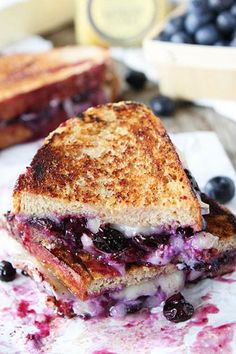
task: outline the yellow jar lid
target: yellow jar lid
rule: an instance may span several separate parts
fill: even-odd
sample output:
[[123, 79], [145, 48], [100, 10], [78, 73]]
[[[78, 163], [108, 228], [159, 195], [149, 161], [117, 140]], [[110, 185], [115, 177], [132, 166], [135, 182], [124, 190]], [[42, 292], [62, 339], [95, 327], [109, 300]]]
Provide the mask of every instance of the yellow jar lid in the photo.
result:
[[141, 39], [142, 39], [154, 24], [157, 18], [157, 0], [89, 0], [88, 3], [87, 8], [89, 20], [94, 30], [107, 41], [118, 44], [123, 44]]

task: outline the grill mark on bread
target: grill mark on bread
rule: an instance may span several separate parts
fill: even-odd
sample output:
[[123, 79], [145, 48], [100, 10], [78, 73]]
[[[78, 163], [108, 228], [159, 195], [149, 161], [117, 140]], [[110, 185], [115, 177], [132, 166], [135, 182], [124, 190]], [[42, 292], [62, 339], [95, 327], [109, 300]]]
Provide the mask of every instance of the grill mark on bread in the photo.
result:
[[[2, 80], [0, 77], [0, 85], [10, 83], [11, 81], [15, 81], [14, 82], [26, 79], [31, 79], [38, 76], [39, 75], [43, 75], [55, 73], [67, 68], [72, 68], [85, 63], [89, 63], [90, 62], [89, 58], [88, 60], [82, 60], [69, 64], [64, 64], [56, 65], [55, 67], [47, 68], [40, 70], [40, 66], [39, 68], [34, 68], [35, 62], [35, 60], [31, 60], [23, 65], [23, 67], [21, 66], [14, 71], [10, 72], [7, 76], [2, 77]], [[32, 70], [30, 70], [30, 67], [32, 67]]]

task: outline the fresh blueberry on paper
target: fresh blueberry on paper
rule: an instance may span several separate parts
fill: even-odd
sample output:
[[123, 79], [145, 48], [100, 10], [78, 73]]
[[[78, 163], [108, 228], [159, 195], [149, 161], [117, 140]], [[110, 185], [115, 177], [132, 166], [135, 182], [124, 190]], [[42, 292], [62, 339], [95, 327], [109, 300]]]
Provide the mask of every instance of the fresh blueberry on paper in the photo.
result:
[[232, 179], [228, 177], [224, 176], [218, 176], [213, 178], [208, 181], [205, 187], [205, 193], [210, 197], [214, 199], [223, 204], [228, 202], [234, 197], [235, 193], [235, 185]]
[[166, 301], [163, 308], [163, 313], [167, 320], [168, 320], [175, 323], [183, 322], [189, 320], [192, 316], [194, 312], [194, 309], [192, 305], [185, 300], [181, 293], [177, 293], [172, 296], [166, 300]]
[[147, 77], [146, 76], [143, 72], [132, 70], [130, 70], [126, 76], [125, 80], [130, 86], [131, 87], [135, 90], [141, 90], [144, 88], [147, 81]]
[[174, 100], [166, 96], [162, 95], [156, 95], [158, 96], [154, 96], [150, 101], [150, 106], [152, 110], [154, 113], [155, 114], [159, 116], [170, 116], [174, 114], [176, 106]]
[[5, 261], [4, 260], [0, 262], [0, 280], [1, 280], [5, 282], [9, 282], [14, 280], [16, 276], [16, 270], [9, 261]]

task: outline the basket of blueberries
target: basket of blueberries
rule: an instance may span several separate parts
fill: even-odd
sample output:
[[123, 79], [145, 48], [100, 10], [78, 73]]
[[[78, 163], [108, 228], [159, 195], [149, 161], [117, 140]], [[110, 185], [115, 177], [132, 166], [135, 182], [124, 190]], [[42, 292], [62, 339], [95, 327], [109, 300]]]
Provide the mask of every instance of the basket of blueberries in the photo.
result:
[[156, 70], [160, 80], [161, 89], [164, 94], [174, 97], [182, 98], [191, 100], [207, 98], [233, 100], [236, 100], [236, 0], [190, 0], [185, 2], [178, 8], [166, 19], [164, 23], [158, 25], [148, 36], [144, 41], [144, 50], [147, 58]]

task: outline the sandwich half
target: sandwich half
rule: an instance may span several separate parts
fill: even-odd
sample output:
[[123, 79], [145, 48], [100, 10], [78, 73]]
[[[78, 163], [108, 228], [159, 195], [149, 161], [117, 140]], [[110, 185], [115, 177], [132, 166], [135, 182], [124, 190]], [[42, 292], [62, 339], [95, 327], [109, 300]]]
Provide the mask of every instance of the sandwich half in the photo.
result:
[[[46, 274], [43, 279], [53, 286], [53, 279], [59, 281], [76, 300], [76, 314], [81, 313], [81, 307], [90, 316], [109, 313], [114, 315], [132, 312], [137, 309], [154, 307], [172, 294], [182, 289], [186, 281], [190, 281], [207, 276], [213, 276], [233, 268], [235, 259], [235, 218], [226, 210], [201, 194], [191, 174], [184, 168], [176, 151], [161, 122], [148, 108], [141, 104], [129, 102], [121, 102], [88, 109], [83, 115], [82, 119], [74, 118], [64, 123], [47, 138], [43, 146], [36, 154], [26, 172], [20, 176], [14, 190], [12, 211], [6, 216], [12, 235], [26, 252], [32, 256], [44, 270], [38, 271]], [[210, 214], [205, 215], [210, 205]], [[222, 226], [218, 223], [222, 217]], [[227, 236], [230, 242], [224, 242]]]
[[119, 82], [107, 50], [97, 47], [83, 47], [69, 46], [62, 48], [54, 49], [44, 53], [36, 54], [17, 54], [2, 56], [0, 60], [1, 71], [0, 76], [0, 149], [19, 143], [46, 136], [63, 121], [68, 118], [79, 114], [90, 106], [112, 101], [117, 97], [119, 89]]

